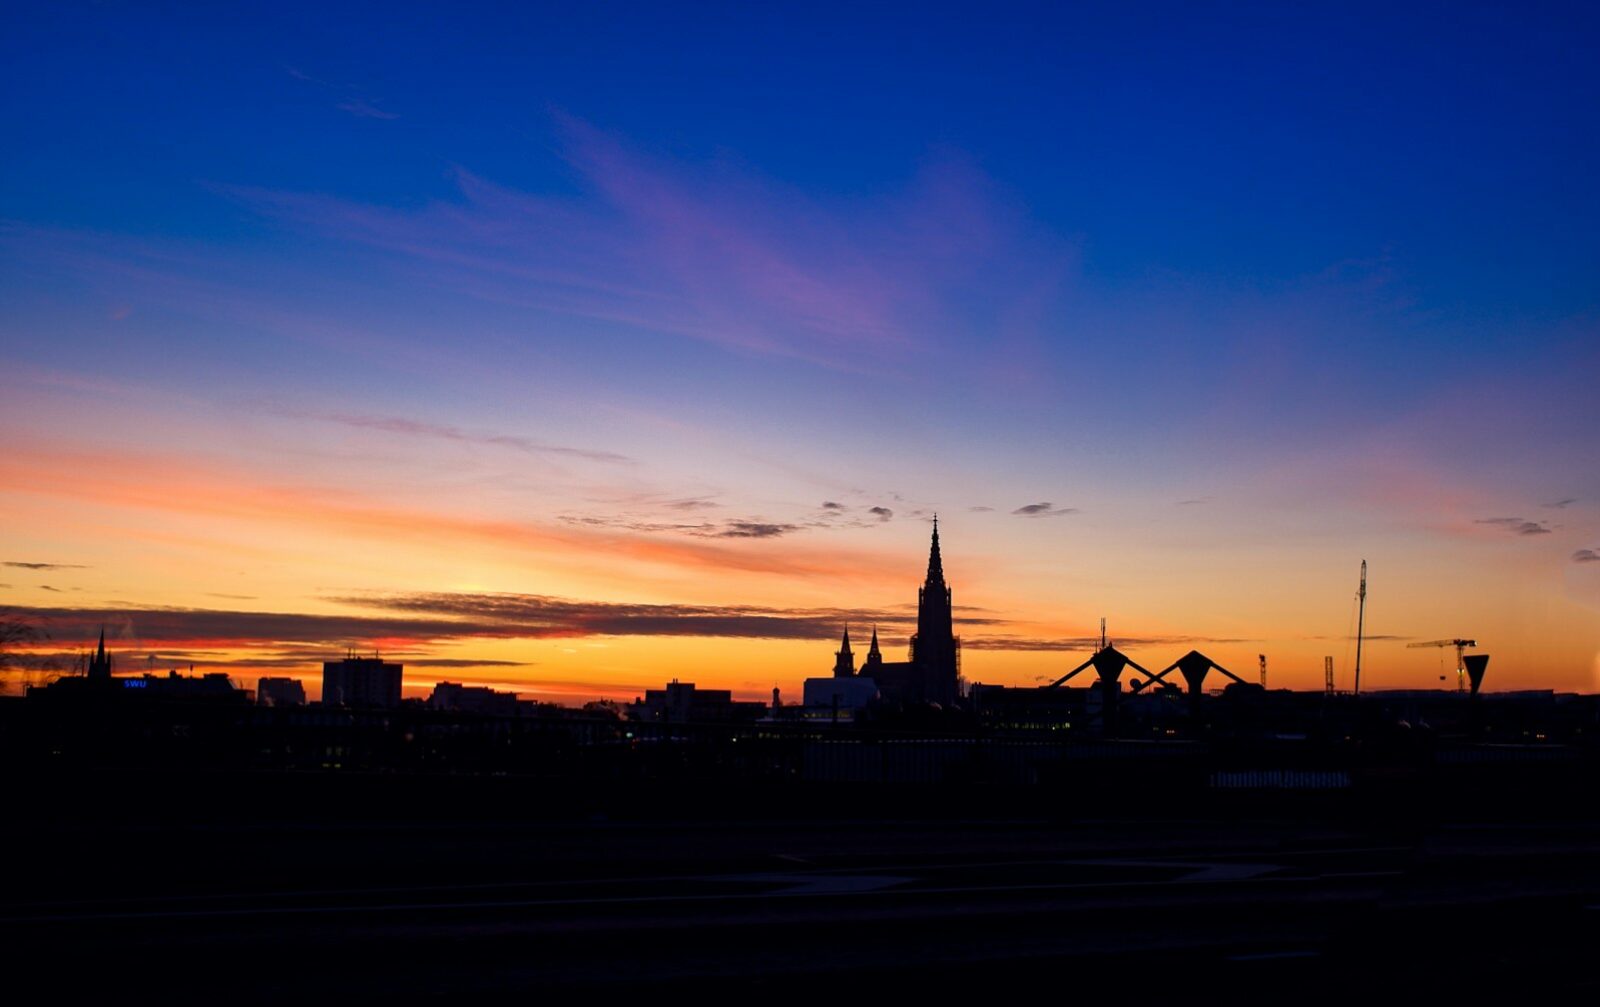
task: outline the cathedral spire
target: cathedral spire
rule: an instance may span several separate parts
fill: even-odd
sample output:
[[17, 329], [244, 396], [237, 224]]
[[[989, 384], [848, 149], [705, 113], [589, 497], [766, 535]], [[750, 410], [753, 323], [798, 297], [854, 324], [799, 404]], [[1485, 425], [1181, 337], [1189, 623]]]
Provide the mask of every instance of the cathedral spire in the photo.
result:
[[953, 632], [952, 593], [944, 578], [936, 514], [931, 539], [927, 579], [918, 594], [918, 616], [917, 631], [911, 642], [912, 663], [917, 667], [916, 699], [943, 705], [954, 701], [958, 696], [959, 664], [959, 642]]
[[926, 581], [929, 585], [943, 584], [944, 578], [939, 542], [937, 517], [935, 513], [933, 521], [933, 529], [928, 569]]

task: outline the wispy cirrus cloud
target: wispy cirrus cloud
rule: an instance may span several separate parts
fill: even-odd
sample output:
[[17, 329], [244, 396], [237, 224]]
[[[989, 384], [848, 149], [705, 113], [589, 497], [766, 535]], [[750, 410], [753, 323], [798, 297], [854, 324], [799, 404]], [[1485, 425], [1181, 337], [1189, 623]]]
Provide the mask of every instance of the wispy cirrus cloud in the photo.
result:
[[652, 156], [575, 118], [557, 116], [564, 157], [581, 186], [578, 195], [516, 191], [457, 168], [455, 198], [416, 208], [385, 207], [325, 196], [241, 187], [224, 189], [263, 213], [295, 226], [390, 255], [401, 268], [425, 270], [430, 281], [485, 300], [688, 337], [747, 352], [798, 358], [836, 368], [861, 370], [901, 358], [954, 325], [1010, 327], [1048, 300], [1077, 260], [1075, 248], [1031, 224], [1023, 211], [1007, 203], [987, 177], [956, 155], [930, 160], [899, 194], [867, 201], [802, 193], [724, 162], [703, 163]]
[[372, 102], [363, 98], [351, 98], [337, 104], [337, 108], [358, 117], [385, 120], [392, 120], [400, 118], [398, 114], [381, 109]]
[[[235, 648], [228, 650], [162, 646], [144, 653], [145, 646], [122, 651], [119, 646], [131, 642], [125, 638], [114, 641], [110, 649], [120, 660], [119, 671], [165, 669], [191, 666], [208, 669], [311, 669], [344, 653], [337, 641], [326, 646], [282, 645], [240, 637]], [[513, 668], [536, 667], [540, 662], [466, 657], [430, 657], [404, 645], [387, 647], [381, 652], [385, 657], [402, 661], [407, 668], [469, 669], [474, 668]], [[30, 653], [30, 663], [36, 666], [68, 668], [83, 657], [83, 650], [34, 651]], [[125, 632], [135, 632], [144, 619], [131, 615], [119, 627]], [[138, 644], [165, 642], [140, 638]]]
[[[588, 601], [524, 594], [500, 594], [423, 592], [408, 594], [347, 595], [336, 599], [345, 604], [383, 611], [452, 616], [493, 625], [516, 625], [534, 636], [643, 635], [680, 636], [722, 636], [773, 639], [833, 639], [841, 624], [874, 622], [887, 627], [907, 628], [914, 621], [907, 613], [890, 610], [830, 608], [791, 608], [737, 605], [645, 604]], [[976, 623], [993, 621], [975, 618]]]
[[1496, 527], [1520, 536], [1532, 536], [1550, 534], [1553, 530], [1546, 521], [1529, 520], [1519, 517], [1494, 517], [1474, 520], [1474, 524]]
[[526, 667], [536, 666], [538, 662], [529, 662], [491, 659], [465, 658], [445, 658], [409, 657], [405, 661], [409, 666], [432, 668]]
[[38, 571], [47, 571], [81, 569], [89, 569], [85, 565], [45, 562], [11, 561], [4, 561], [1, 566]]
[[[1389, 634], [1379, 634], [1365, 633], [1361, 638], [1368, 642], [1400, 642], [1416, 640], [1417, 636], [1411, 635]], [[1353, 641], [1358, 638], [1354, 633], [1344, 635], [1312, 635], [1301, 637], [1307, 640], [1324, 640]]]
[[[213, 515], [254, 524], [258, 534], [276, 534], [268, 529], [328, 530], [390, 545], [405, 541], [435, 549], [448, 543], [490, 545], [544, 557], [548, 561], [626, 569], [636, 578], [641, 564], [689, 570], [890, 582], [881, 555], [862, 550], [788, 546], [788, 530], [779, 522], [775, 536], [760, 517], [740, 519], [750, 527], [708, 522], [704, 534], [684, 537], [659, 535], [609, 519], [540, 521], [398, 503], [345, 488], [267, 481], [259, 473], [233, 468], [218, 460], [156, 454], [93, 451], [58, 446], [17, 449], [0, 455], [0, 488], [42, 496], [100, 502], [123, 508], [186, 515]], [[75, 478], [86, 467], [97, 473], [94, 481]]]
[[724, 539], [769, 539], [781, 537], [801, 530], [801, 526], [793, 523], [771, 522], [755, 519], [732, 519], [716, 522], [667, 522], [628, 517], [607, 517], [592, 515], [564, 515], [559, 519], [571, 525], [620, 529], [649, 534], [669, 533], [701, 538]]
[[1558, 500], [1542, 504], [1541, 506], [1547, 509], [1564, 509], [1573, 504], [1578, 502], [1578, 498], [1565, 498]]
[[1572, 558], [1573, 562], [1583, 564], [1600, 562], [1600, 549], [1596, 549], [1584, 548], [1574, 552]]
[[[167, 607], [56, 608], [13, 606], [12, 613], [35, 620], [57, 640], [92, 639], [103, 624], [112, 639], [143, 649], [166, 644], [162, 652], [267, 648], [291, 663], [310, 664], [346, 646], [381, 647], [390, 653], [404, 647], [476, 640], [547, 639], [617, 636], [717, 637], [759, 639], [832, 639], [844, 622], [869, 623], [906, 630], [914, 620], [907, 613], [890, 610], [600, 602], [535, 595], [426, 592], [345, 596], [331, 600], [361, 611], [343, 614], [276, 612]], [[977, 618], [963, 621], [983, 625], [997, 620]]]
[[1033, 517], [1062, 516], [1081, 513], [1080, 508], [1070, 507], [1057, 507], [1051, 502], [1046, 501], [1024, 505], [1015, 509], [1011, 513], [1016, 516]]
[[[1086, 655], [1100, 648], [1099, 636], [1050, 638], [998, 636], [986, 637], [969, 637], [964, 635], [961, 642], [963, 649], [1030, 652], [1082, 652]], [[1109, 642], [1123, 650], [1139, 647], [1203, 644], [1234, 644], [1259, 642], [1251, 638], [1224, 638], [1201, 636], [1169, 635], [1119, 636]]]
[[345, 95], [334, 104], [336, 108], [357, 117], [384, 120], [392, 120], [400, 118], [398, 114], [380, 108], [374, 99], [361, 95], [353, 85], [340, 85], [316, 77], [298, 68], [291, 66], [285, 68], [285, 72], [294, 79], [332, 93]]
[[288, 414], [360, 429], [373, 430], [402, 436], [419, 437], [469, 444], [506, 448], [534, 455], [553, 455], [613, 464], [634, 464], [634, 459], [614, 452], [552, 444], [528, 437], [514, 434], [467, 431], [453, 426], [400, 417], [356, 414], [337, 412], [312, 412]]
[[774, 538], [797, 530], [797, 525], [780, 523], [734, 520], [726, 523], [721, 530], [715, 533], [714, 537], [727, 538]]

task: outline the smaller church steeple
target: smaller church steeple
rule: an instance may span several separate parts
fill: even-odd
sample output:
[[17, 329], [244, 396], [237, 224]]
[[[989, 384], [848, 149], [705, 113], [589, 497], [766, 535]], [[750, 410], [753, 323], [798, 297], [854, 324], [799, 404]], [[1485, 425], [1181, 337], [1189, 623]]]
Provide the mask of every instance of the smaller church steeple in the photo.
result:
[[882, 655], [880, 650], [877, 629], [874, 624], [869, 649], [863, 668], [863, 675], [882, 664]]
[[88, 677], [92, 679], [109, 679], [111, 675], [111, 661], [105, 646], [105, 631], [102, 625], [97, 650], [90, 662], [87, 671]]
[[834, 670], [834, 677], [852, 677], [856, 674], [854, 659], [850, 644], [847, 624], [844, 630], [841, 648], [836, 654], [836, 662]]

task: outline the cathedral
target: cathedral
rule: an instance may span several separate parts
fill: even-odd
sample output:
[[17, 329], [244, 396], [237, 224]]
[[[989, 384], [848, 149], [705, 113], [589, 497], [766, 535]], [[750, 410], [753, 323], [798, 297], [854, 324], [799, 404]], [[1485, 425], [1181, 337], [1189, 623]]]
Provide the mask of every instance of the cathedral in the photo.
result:
[[877, 632], [874, 628], [869, 649], [861, 668], [857, 671], [847, 626], [834, 666], [833, 679], [854, 679], [875, 684], [877, 695], [887, 702], [904, 704], [933, 703], [948, 707], [959, 699], [959, 638], [953, 634], [952, 594], [944, 579], [937, 521], [935, 517], [926, 579], [919, 591], [917, 631], [911, 638], [909, 661], [885, 662], [879, 647]]

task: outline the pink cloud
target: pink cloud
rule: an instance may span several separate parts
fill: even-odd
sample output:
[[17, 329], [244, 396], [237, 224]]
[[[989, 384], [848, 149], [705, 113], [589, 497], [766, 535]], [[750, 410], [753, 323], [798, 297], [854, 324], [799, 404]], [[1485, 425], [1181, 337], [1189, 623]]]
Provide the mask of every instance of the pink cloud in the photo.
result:
[[1033, 326], [1076, 257], [1067, 245], [1032, 228], [1024, 212], [1006, 203], [980, 171], [950, 155], [931, 160], [899, 194], [868, 199], [808, 194], [723, 164], [674, 161], [647, 155], [580, 121], [561, 118], [566, 157], [583, 191], [575, 196], [519, 192], [461, 169], [453, 173], [459, 197], [413, 209], [368, 205], [326, 196], [243, 189], [228, 191], [283, 221], [400, 257], [403, 268], [424, 267], [427, 278], [477, 298], [694, 338], [740, 351], [791, 357], [846, 369], [877, 369], [938, 343], [953, 325], [985, 331]]

